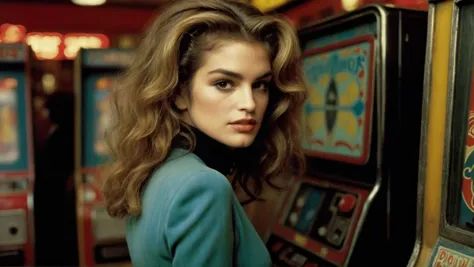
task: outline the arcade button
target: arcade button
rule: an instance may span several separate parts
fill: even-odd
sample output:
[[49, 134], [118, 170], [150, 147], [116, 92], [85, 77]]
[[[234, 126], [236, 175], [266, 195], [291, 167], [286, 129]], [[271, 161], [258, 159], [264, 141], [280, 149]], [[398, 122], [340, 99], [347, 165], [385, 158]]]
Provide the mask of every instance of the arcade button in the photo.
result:
[[84, 198], [84, 202], [89, 203], [90, 203], [96, 200], [97, 196], [96, 192], [91, 189], [87, 188], [84, 193], [83, 200]]
[[318, 230], [318, 234], [323, 237], [326, 236], [327, 232], [327, 228], [325, 227], [320, 227]]
[[298, 198], [296, 206], [298, 208], [302, 208], [304, 206], [306, 199], [303, 197], [299, 197], [301, 198]]
[[354, 195], [350, 194], [346, 194], [346, 195], [342, 197], [338, 204], [338, 207], [341, 212], [346, 212], [344, 213], [351, 212], [355, 206], [356, 201], [356, 197]]
[[290, 215], [290, 219], [289, 217], [291, 225], [294, 226], [297, 224], [298, 220], [298, 214], [295, 212], [294, 212]]
[[17, 181], [13, 181], [11, 184], [11, 186], [10, 186], [12, 191], [17, 191], [20, 187], [19, 183]]

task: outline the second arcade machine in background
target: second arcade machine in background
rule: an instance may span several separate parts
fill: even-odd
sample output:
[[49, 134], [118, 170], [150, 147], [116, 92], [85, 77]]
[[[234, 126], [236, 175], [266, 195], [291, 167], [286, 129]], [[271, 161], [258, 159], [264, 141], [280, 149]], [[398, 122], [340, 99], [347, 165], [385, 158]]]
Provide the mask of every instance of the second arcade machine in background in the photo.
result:
[[101, 173], [101, 165], [107, 161], [106, 147], [104, 141], [104, 131], [110, 120], [109, 106], [110, 92], [111, 88], [114, 84], [116, 75], [131, 62], [133, 55], [132, 51], [109, 49], [86, 49], [80, 51], [75, 63], [76, 75], [76, 147], [75, 174], [77, 193], [77, 204], [79, 255], [81, 266], [90, 266], [115, 262], [129, 262], [128, 250], [125, 239], [125, 221], [112, 218], [107, 214], [100, 189]]
[[418, 164], [427, 16], [426, 12], [376, 6], [370, 6], [347, 14], [333, 18], [301, 30], [299, 34], [303, 52], [303, 68], [310, 88], [309, 97], [304, 109], [304, 138], [303, 145], [308, 157], [308, 169], [305, 177], [297, 178], [289, 192], [267, 241], [267, 245], [276, 266], [406, 266], [415, 242]]
[[33, 139], [31, 119], [31, 93], [29, 89], [29, 73], [27, 68], [29, 60], [29, 49], [22, 44], [0, 44], [0, 266], [18, 266], [33, 265], [35, 261], [33, 203], [34, 172], [33, 149]]
[[409, 266], [424, 267], [430, 266], [469, 267], [474, 266], [474, 98], [474, 67], [473, 63], [474, 53], [473, 45], [474, 41], [474, 2], [465, 0], [429, 0], [429, 7], [427, 57], [426, 61], [424, 115], [428, 119], [423, 123], [422, 140], [422, 151], [420, 161], [423, 167], [419, 179], [420, 184], [419, 203], [419, 227], [418, 240]]

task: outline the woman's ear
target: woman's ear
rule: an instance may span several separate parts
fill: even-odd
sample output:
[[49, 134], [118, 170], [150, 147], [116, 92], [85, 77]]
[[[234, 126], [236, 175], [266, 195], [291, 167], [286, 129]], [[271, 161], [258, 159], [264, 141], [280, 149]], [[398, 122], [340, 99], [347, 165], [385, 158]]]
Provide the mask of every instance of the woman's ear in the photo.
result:
[[188, 103], [187, 98], [181, 95], [178, 95], [175, 100], [174, 103], [176, 106], [180, 111], [184, 111], [188, 109]]

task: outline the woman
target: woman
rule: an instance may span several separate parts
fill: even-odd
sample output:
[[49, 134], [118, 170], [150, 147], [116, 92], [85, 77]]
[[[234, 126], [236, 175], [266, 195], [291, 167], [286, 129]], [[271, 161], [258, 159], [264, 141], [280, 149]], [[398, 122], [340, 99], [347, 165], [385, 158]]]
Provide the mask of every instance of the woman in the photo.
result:
[[113, 156], [113, 163], [104, 185], [104, 193], [109, 213], [116, 217], [127, 217], [127, 241], [134, 266], [269, 266], [271, 262], [268, 252], [234, 194], [233, 189], [226, 176], [232, 176], [234, 185], [242, 187], [252, 200], [257, 200], [264, 184], [270, 184], [273, 177], [303, 170], [304, 157], [299, 145], [299, 119], [305, 96], [305, 89], [299, 62], [300, 52], [296, 35], [292, 27], [282, 19], [264, 15], [250, 5], [228, 0], [177, 0], [171, 2], [149, 29], [137, 52], [135, 60], [114, 93], [113, 113], [116, 119], [107, 140]]

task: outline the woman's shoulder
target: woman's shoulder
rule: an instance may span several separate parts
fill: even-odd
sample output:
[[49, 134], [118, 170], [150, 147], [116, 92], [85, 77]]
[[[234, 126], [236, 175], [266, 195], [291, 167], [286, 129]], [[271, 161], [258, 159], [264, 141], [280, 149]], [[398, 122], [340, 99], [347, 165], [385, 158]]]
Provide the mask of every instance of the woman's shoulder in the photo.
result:
[[[227, 178], [218, 172], [208, 167], [195, 155], [184, 151], [173, 151], [166, 161], [153, 173], [144, 188], [141, 198], [142, 214], [138, 216], [129, 218], [127, 226], [127, 241], [131, 251], [137, 255], [153, 255], [157, 253], [167, 259], [171, 257], [173, 247], [180, 243], [182, 248], [189, 245], [189, 251], [194, 251], [193, 242], [180, 242], [183, 236], [200, 236], [195, 233], [189, 235], [189, 229], [200, 229], [204, 227], [213, 227], [217, 219], [212, 216], [221, 216], [229, 205], [233, 196], [233, 190]], [[158, 259], [148, 259], [152, 262]], [[194, 226], [199, 223], [199, 227]], [[187, 257], [190, 253], [185, 253]]]
[[225, 176], [213, 169], [208, 167], [198, 156], [188, 151], [181, 149], [174, 149], [160, 167], [156, 169], [151, 178], [153, 180], [160, 180], [164, 182], [170, 182], [174, 184], [181, 184], [181, 183], [191, 179], [227, 179]]
[[215, 170], [208, 167], [194, 154], [180, 149], [174, 149], [171, 153], [167, 160], [153, 173], [147, 185], [145, 186], [144, 195], [153, 195], [156, 197], [175, 196], [177, 193], [182, 194], [197, 189], [207, 191], [216, 191], [233, 192], [230, 184], [226, 177]]

